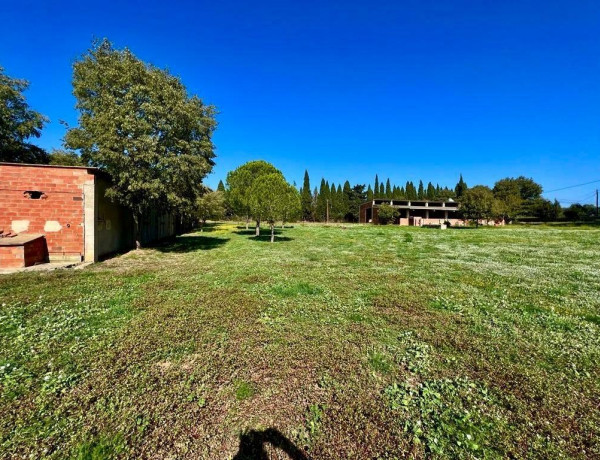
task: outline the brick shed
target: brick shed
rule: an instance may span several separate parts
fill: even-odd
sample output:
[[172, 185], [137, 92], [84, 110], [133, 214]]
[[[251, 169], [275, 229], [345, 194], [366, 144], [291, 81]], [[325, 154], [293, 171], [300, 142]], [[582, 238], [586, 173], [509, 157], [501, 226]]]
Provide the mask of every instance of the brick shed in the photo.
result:
[[[130, 212], [125, 208], [112, 202], [105, 197], [105, 191], [110, 185], [110, 178], [98, 168], [0, 163], [0, 231], [5, 234], [36, 235], [45, 237], [49, 260], [97, 261], [100, 257], [135, 247], [133, 219]], [[145, 243], [175, 235], [176, 231], [174, 216], [155, 214], [147, 217], [142, 226], [142, 242]], [[4, 245], [8, 247], [9, 243], [5, 241]], [[11, 238], [0, 238], [7, 241]]]

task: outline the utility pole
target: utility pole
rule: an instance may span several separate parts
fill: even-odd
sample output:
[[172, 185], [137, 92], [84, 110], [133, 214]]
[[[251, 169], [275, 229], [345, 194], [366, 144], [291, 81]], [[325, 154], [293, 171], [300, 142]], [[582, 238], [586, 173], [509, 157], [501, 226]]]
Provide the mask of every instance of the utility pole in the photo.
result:
[[326, 202], [326, 222], [328, 225], [329, 221], [329, 199], [327, 199]]

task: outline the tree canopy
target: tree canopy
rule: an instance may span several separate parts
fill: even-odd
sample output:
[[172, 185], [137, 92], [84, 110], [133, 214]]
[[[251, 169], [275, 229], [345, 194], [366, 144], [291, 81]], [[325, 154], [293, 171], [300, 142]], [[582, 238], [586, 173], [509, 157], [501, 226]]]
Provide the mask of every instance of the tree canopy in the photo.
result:
[[488, 220], [494, 218], [495, 204], [495, 198], [490, 188], [482, 185], [478, 185], [464, 191], [460, 199], [461, 207], [461, 212], [465, 218], [474, 221], [477, 227], [480, 220]]
[[68, 130], [64, 141], [67, 147], [81, 152], [82, 159], [92, 165], [102, 168], [112, 176], [113, 184], [107, 191], [107, 196], [132, 210], [138, 228], [143, 215], [151, 209], [175, 211], [181, 215], [193, 216], [197, 199], [203, 191], [202, 180], [212, 169], [215, 155], [211, 138], [216, 125], [214, 107], [205, 105], [197, 96], [188, 96], [186, 89], [179, 79], [168, 72], [141, 61], [128, 49], [116, 50], [107, 39], [98, 42], [74, 64], [73, 90], [79, 115], [79, 126]]
[[273, 174], [278, 174], [283, 177], [282, 173], [270, 163], [262, 160], [248, 162], [227, 174], [228, 198], [229, 203], [237, 214], [246, 217], [246, 228], [248, 228], [248, 221], [251, 216], [255, 217], [256, 221], [256, 234], [259, 235], [260, 229], [260, 216], [254, 216], [251, 207], [251, 197], [250, 190], [255, 180], [264, 175]]
[[26, 80], [12, 78], [5, 74], [4, 69], [0, 66], [0, 161], [5, 162], [44, 164], [49, 163], [49, 155], [39, 147], [27, 142], [32, 137], [39, 137], [44, 124], [48, 121], [46, 117], [30, 108], [23, 93], [30, 85]]
[[499, 209], [502, 216], [507, 220], [513, 220], [520, 215], [537, 215], [539, 210], [545, 216], [549, 215], [549, 207], [553, 203], [546, 203], [540, 204], [542, 187], [530, 178], [521, 176], [516, 178], [505, 178], [496, 182], [493, 189], [493, 193], [498, 202]]
[[49, 164], [53, 165], [70, 166], [85, 166], [85, 164], [81, 157], [75, 153], [63, 150], [54, 149], [50, 152], [49, 157]]

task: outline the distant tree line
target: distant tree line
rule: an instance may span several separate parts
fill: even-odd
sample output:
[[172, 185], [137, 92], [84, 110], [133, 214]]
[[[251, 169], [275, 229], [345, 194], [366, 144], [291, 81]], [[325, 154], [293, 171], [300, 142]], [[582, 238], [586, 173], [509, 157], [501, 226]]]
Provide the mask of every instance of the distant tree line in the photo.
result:
[[[557, 200], [552, 201], [542, 198], [542, 186], [530, 178], [520, 176], [515, 178], [507, 177], [496, 182], [492, 188], [484, 185], [469, 187], [461, 174], [454, 188], [428, 182], [426, 187], [421, 179], [416, 187], [412, 181], [408, 181], [402, 186], [393, 185], [389, 179], [384, 182], [376, 175], [373, 185], [356, 184], [352, 185], [347, 180], [341, 185], [322, 178], [319, 187], [312, 187], [308, 171], [305, 171], [303, 183], [299, 190], [300, 202], [300, 220], [312, 222], [358, 222], [360, 204], [375, 199], [398, 200], [453, 200], [459, 202], [461, 206], [460, 216], [467, 221], [494, 221], [517, 222], [540, 221], [545, 222], [565, 220], [570, 221], [587, 221], [597, 219], [595, 206], [589, 205], [574, 204], [564, 210]], [[245, 219], [250, 213], [234, 203], [240, 199], [227, 192], [222, 215], [229, 217], [238, 216]], [[380, 212], [381, 222], [393, 221], [398, 214], [394, 209], [383, 208]], [[224, 193], [228, 191], [220, 180], [217, 190]]]

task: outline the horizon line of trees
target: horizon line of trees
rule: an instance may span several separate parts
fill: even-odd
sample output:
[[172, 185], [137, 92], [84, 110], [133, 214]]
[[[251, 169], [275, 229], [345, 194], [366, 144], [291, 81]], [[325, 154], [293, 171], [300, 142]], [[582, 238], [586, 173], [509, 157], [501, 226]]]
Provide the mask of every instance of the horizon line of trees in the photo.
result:
[[[330, 183], [325, 178], [321, 178], [320, 187], [311, 187], [309, 172], [305, 170], [303, 183], [299, 190], [301, 205], [300, 220], [311, 222], [346, 222], [350, 223], [359, 221], [359, 208], [362, 203], [376, 199], [403, 200], [455, 200], [461, 203], [461, 218], [475, 222], [481, 220], [503, 220], [507, 222], [520, 221], [588, 221], [597, 218], [596, 207], [592, 205], [583, 205], [576, 203], [567, 208], [562, 208], [557, 200], [551, 201], [542, 197], [542, 186], [532, 179], [521, 176], [514, 178], [509, 177], [498, 180], [492, 188], [484, 185], [468, 186], [461, 174], [454, 188], [438, 185], [428, 181], [427, 188], [421, 179], [416, 187], [411, 180], [402, 186], [393, 185], [389, 179], [381, 183], [377, 174], [373, 185], [355, 184], [353, 187], [347, 179], [343, 184]], [[231, 218], [236, 214], [227, 197], [227, 189], [221, 180], [217, 189], [226, 196], [223, 216]]]

